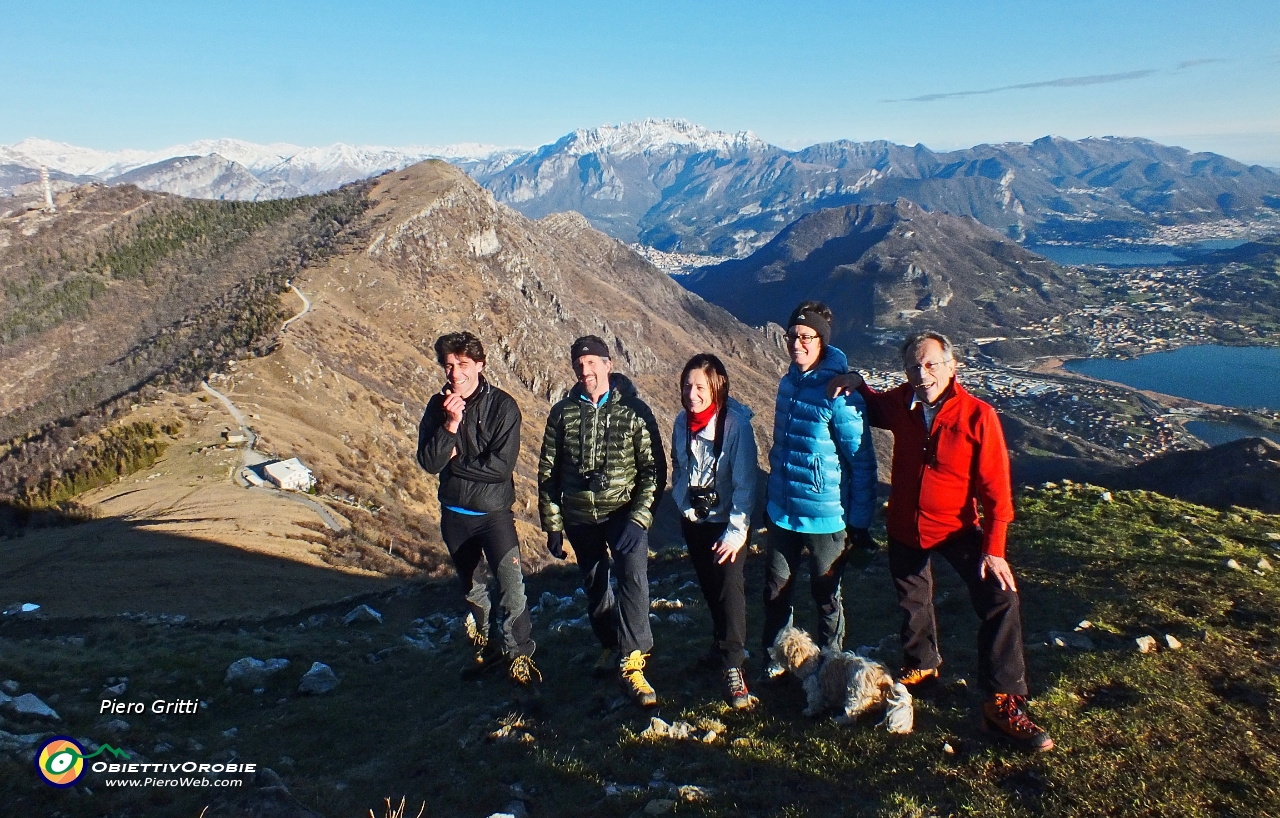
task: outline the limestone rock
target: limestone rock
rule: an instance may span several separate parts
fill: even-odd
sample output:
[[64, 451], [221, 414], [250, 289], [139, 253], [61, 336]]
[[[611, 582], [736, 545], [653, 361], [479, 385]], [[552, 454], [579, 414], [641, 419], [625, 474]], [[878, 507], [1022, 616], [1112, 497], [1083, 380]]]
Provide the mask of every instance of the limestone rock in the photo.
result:
[[1165, 634], [1165, 641], [1168, 647], [1173, 650], [1177, 650], [1181, 648], [1182, 644], [1176, 637], [1171, 634]]
[[231, 686], [245, 689], [255, 689], [261, 687], [270, 676], [289, 665], [289, 660], [281, 658], [274, 658], [264, 661], [251, 657], [244, 657], [231, 664], [228, 668], [224, 679], [224, 683]]
[[1225, 561], [1225, 566], [1229, 569], [1237, 571], [1243, 571], [1241, 564], [1234, 559], [1229, 559]]
[[33, 694], [27, 693], [14, 698], [8, 705], [16, 714], [46, 718], [54, 720], [60, 720], [59, 714]]
[[302, 678], [298, 689], [300, 693], [318, 695], [330, 692], [338, 686], [339, 680], [335, 673], [329, 665], [316, 661]]
[[1155, 638], [1149, 635], [1145, 635], [1135, 639], [1137, 651], [1144, 654], [1155, 653], [1157, 650], [1157, 642]]
[[361, 624], [363, 623], [382, 624], [382, 615], [367, 605], [361, 604], [344, 616], [343, 621], [344, 625]]

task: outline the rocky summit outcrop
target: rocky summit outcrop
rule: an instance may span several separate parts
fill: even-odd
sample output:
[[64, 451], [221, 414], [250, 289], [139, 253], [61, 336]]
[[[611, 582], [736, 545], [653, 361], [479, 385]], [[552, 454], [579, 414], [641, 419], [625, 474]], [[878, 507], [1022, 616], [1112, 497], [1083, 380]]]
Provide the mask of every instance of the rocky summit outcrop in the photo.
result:
[[1070, 309], [1086, 282], [1078, 275], [1028, 251], [972, 219], [931, 212], [901, 198], [894, 204], [829, 208], [798, 219], [750, 257], [708, 267], [681, 278], [685, 286], [749, 324], [783, 323], [800, 297], [824, 300], [836, 316], [833, 332], [835, 343], [854, 348], [901, 336], [924, 325], [955, 334], [958, 339], [1016, 334], [1019, 326]]
[[1110, 472], [1094, 481], [1118, 489], [1144, 489], [1197, 504], [1223, 509], [1238, 505], [1274, 514], [1280, 512], [1280, 445], [1264, 438], [1245, 438], [1202, 450], [1173, 452], [1126, 469]]

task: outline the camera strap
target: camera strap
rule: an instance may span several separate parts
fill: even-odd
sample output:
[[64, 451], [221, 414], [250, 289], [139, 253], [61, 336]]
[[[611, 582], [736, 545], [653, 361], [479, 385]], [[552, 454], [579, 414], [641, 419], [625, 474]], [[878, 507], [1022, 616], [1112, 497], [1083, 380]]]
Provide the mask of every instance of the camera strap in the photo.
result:
[[711, 486], [697, 487], [693, 486], [694, 460], [692, 445], [692, 440], [694, 436], [689, 418], [689, 412], [686, 408], [686, 455], [689, 466], [689, 488], [714, 488], [719, 459], [722, 452], [725, 423], [727, 411], [724, 407], [717, 411], [713, 444], [712, 471], [712, 481]]

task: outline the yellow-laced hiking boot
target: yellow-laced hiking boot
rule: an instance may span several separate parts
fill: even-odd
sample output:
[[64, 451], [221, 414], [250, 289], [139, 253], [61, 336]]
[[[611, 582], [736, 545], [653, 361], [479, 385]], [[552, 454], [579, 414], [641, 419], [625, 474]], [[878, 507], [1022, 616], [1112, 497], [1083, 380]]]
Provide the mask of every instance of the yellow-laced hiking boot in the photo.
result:
[[536, 690], [536, 685], [542, 682], [542, 675], [534, 663], [531, 657], [526, 655], [520, 655], [511, 660], [508, 672], [509, 677], [513, 683], [526, 690]]
[[464, 621], [464, 627], [467, 639], [472, 649], [472, 657], [463, 667], [461, 673], [462, 678], [468, 680], [478, 679], [488, 671], [500, 665], [501, 652], [478, 627], [473, 615], [468, 613]]
[[651, 707], [657, 705], [657, 697], [656, 692], [646, 679], [643, 673], [647, 656], [639, 651], [633, 651], [620, 662], [619, 671], [621, 682], [636, 702], [643, 707]]
[[1022, 749], [1038, 752], [1053, 750], [1054, 744], [1047, 732], [1032, 722], [1026, 713], [1026, 698], [1021, 696], [1005, 694], [995, 694], [983, 706], [983, 726], [985, 730], [1009, 741]]

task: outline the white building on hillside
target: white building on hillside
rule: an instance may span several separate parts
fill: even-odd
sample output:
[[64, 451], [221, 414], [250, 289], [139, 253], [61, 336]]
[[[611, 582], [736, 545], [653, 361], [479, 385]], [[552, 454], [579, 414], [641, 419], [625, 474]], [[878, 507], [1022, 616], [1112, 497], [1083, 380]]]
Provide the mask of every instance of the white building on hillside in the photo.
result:
[[307, 491], [314, 485], [316, 481], [311, 471], [296, 458], [290, 459], [269, 464], [264, 467], [264, 471], [268, 479], [282, 489], [302, 491]]

